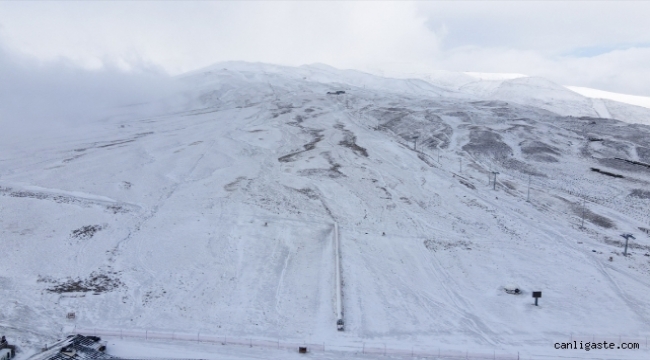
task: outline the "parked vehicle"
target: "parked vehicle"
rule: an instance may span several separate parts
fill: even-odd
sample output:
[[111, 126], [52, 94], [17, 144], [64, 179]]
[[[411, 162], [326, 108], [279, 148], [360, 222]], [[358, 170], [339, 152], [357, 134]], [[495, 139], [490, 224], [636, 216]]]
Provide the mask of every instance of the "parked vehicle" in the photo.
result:
[[8, 360], [14, 357], [15, 355], [15, 345], [9, 345], [4, 335], [0, 339], [0, 360]]

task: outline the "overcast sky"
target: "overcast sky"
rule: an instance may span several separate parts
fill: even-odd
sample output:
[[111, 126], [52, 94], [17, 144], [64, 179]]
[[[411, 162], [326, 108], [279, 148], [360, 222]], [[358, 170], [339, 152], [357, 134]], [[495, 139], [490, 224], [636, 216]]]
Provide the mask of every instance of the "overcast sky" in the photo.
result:
[[597, 1], [515, 2], [478, 1], [452, 2], [324, 2], [306, 1], [220, 2], [158, 1], [118, 2], [45, 1], [21, 2], [0, 2], [0, 56], [33, 60], [50, 67], [55, 64], [99, 71], [120, 69], [135, 72], [162, 72], [173, 75], [229, 60], [256, 61], [287, 65], [298, 65], [319, 62], [342, 68], [420, 71], [435, 69], [459, 71], [521, 73], [534, 76], [544, 76], [561, 84], [589, 87], [623, 93], [650, 96], [650, 2]]

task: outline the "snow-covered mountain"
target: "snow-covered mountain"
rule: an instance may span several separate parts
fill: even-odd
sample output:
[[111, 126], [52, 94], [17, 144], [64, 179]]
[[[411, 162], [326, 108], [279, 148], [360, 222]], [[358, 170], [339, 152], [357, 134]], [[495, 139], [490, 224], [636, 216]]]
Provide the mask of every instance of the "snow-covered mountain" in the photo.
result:
[[513, 73], [485, 73], [469, 72], [461, 73], [442, 70], [428, 73], [389, 72], [385, 74], [398, 78], [407, 79], [421, 79], [445, 89], [468, 94], [483, 100], [497, 100], [535, 106], [566, 116], [594, 116], [604, 118], [613, 118], [632, 123], [650, 124], [650, 97], [628, 95], [604, 91], [590, 88], [571, 86], [561, 86], [543, 78], [530, 77], [526, 75]]
[[[395, 79], [317, 65], [295, 68], [234, 62], [221, 64], [177, 78], [187, 90], [163, 101], [167, 106], [140, 105], [73, 131], [64, 130], [0, 144], [0, 328], [28, 350], [72, 327], [150, 329], [345, 343], [376, 340], [464, 349], [544, 349], [571, 336], [645, 336], [650, 335], [650, 127], [635, 123], [648, 114], [624, 103], [604, 102], [610, 118], [589, 99], [542, 78], [484, 79], [462, 74], [416, 79]], [[345, 332], [336, 331], [334, 224], [338, 223]], [[633, 233], [628, 257], [623, 257], [623, 233]], [[539, 307], [532, 306], [531, 291], [544, 291]], [[521, 288], [520, 296], [504, 292], [507, 285]], [[74, 323], [65, 319], [68, 312], [76, 312]]]

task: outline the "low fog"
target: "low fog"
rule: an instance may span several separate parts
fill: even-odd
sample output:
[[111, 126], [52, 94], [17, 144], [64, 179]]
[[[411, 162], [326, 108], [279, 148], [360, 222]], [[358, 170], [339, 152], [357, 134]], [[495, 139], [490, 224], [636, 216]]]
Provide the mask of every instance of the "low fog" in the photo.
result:
[[68, 132], [74, 131], [90, 121], [100, 121], [112, 115], [128, 114], [137, 105], [151, 103], [170, 95], [179, 89], [175, 80], [159, 69], [145, 65], [134, 66], [130, 71], [122, 70], [116, 65], [108, 62], [99, 69], [91, 70], [81, 68], [66, 60], [45, 62], [12, 53], [0, 47], [0, 126], [3, 130], [0, 134], [0, 141], [5, 144], [31, 139], [36, 136], [61, 130]]

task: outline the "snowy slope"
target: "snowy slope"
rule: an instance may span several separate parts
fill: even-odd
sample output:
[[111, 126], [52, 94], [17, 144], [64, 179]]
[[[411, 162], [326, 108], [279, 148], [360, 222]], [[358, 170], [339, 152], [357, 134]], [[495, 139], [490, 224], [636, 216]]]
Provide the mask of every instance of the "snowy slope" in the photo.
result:
[[[509, 349], [545, 347], [570, 335], [645, 336], [650, 335], [650, 257], [650, 239], [644, 229], [650, 228], [650, 168], [616, 159], [650, 163], [650, 127], [597, 117], [590, 101], [542, 79], [520, 78], [504, 81], [490, 90], [494, 100], [485, 100], [478, 89], [454, 91], [419, 80], [390, 79], [322, 66], [291, 68], [260, 64], [225, 63], [178, 78], [189, 88], [166, 111], [137, 110], [83, 126], [83, 131], [50, 133], [34, 141], [0, 143], [0, 236], [6, 260], [0, 263], [0, 329], [29, 348], [61, 333], [65, 327], [150, 329], [344, 343], [383, 341], [459, 348]], [[340, 231], [345, 332], [337, 332], [333, 240], [335, 222]], [[635, 233], [630, 257], [622, 257], [621, 232]], [[532, 306], [531, 291], [543, 290], [540, 308]], [[520, 286], [521, 296], [505, 294], [504, 285]], [[589, 109], [594, 117], [564, 116]], [[581, 229], [582, 197], [586, 197], [585, 224]], [[64, 318], [71, 310], [77, 314], [74, 324]], [[498, 171], [496, 187], [490, 183], [491, 171]], [[593, 168], [623, 176], [619, 178], [589, 170]], [[343, 88], [344, 95], [325, 94]], [[529, 176], [532, 184], [527, 203]]]
[[605, 105], [612, 118], [619, 119], [624, 119], [625, 122], [642, 124], [646, 125], [650, 125], [650, 108], [631, 105], [611, 100], [603, 99], [593, 99], [594, 101], [599, 100]]
[[[465, 94], [485, 100], [498, 100], [533, 106], [548, 110], [564, 116], [588, 116], [604, 118], [613, 118], [630, 123], [649, 124], [650, 118], [645, 108], [650, 107], [650, 98], [609, 92], [595, 89], [571, 86], [561, 86], [546, 79], [530, 77], [522, 74], [499, 73], [455, 72], [443, 71], [439, 70], [426, 73], [390, 73], [391, 76], [404, 79], [420, 79], [456, 94]], [[613, 112], [608, 109], [614, 108]]]
[[600, 113], [631, 123], [637, 123], [646, 125], [650, 124], [650, 97], [637, 96], [608, 92], [600, 90], [588, 88], [571, 86], [567, 86], [567, 88], [591, 99], [594, 104], [594, 108]]
[[624, 94], [610, 92], [596, 89], [582, 87], [570, 86], [566, 86], [571, 90], [589, 98], [610, 100], [641, 107], [650, 108], [650, 97], [643, 96], [639, 96]]

